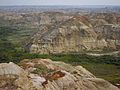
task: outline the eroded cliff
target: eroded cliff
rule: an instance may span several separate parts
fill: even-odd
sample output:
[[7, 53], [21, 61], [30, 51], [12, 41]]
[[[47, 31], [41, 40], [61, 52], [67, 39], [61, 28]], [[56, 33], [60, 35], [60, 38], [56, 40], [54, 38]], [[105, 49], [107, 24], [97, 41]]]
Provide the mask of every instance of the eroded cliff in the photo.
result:
[[116, 46], [114, 41], [113, 40], [112, 44], [107, 41], [104, 37], [102, 37], [96, 32], [95, 31], [93, 26], [86, 17], [80, 16], [73, 16], [75, 17], [71, 17], [70, 19], [60, 23], [54, 27], [48, 28], [50, 29], [46, 32], [42, 34], [38, 35], [34, 35], [32, 43], [29, 49], [30, 49], [30, 52], [35, 53], [45, 54], [56, 53], [77, 53], [87, 51], [101, 51], [109, 47], [107, 46], [111, 46], [111, 48], [116, 49]]
[[66, 64], [62, 62], [58, 62], [52, 61], [49, 59], [36, 59], [30, 60], [26, 59], [26, 60], [21, 61], [20, 66], [17, 65], [11, 62], [9, 63], [1, 63], [0, 66], [0, 90], [119, 90], [119, 89], [103, 79], [97, 78], [92, 74], [84, 68], [81, 66], [72, 66], [68, 64]]

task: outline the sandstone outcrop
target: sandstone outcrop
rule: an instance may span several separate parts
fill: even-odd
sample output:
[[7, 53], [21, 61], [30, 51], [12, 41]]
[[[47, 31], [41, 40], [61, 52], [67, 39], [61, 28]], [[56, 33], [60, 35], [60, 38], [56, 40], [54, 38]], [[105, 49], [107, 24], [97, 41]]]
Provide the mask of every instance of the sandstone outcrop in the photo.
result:
[[0, 90], [34, 90], [32, 87], [32, 83], [27, 76], [29, 74], [17, 65], [11, 62], [9, 63], [4, 63], [0, 64]]
[[105, 49], [112, 49], [116, 50], [114, 49], [119, 50], [120, 48], [120, 22], [119, 17], [120, 19], [120, 14], [114, 13], [94, 13], [90, 16], [88, 16], [89, 19], [93, 27], [95, 32], [96, 32], [99, 37], [100, 38], [104, 38], [108, 44], [108, 47]]
[[79, 10], [75, 9], [76, 13], [74, 11], [70, 12], [65, 10], [61, 11], [61, 10], [56, 11], [36, 12], [30, 12], [20, 13], [22, 12], [17, 13], [9, 12], [1, 12], [0, 15], [0, 24], [4, 29], [5, 27], [14, 29], [16, 30], [11, 33], [14, 33], [9, 35], [8, 34], [7, 39], [16, 44], [16, 43], [21, 44], [26, 47], [25, 48], [26, 50], [32, 53], [48, 54], [50, 53], [54, 54], [55, 53], [77, 53], [89, 51], [95, 51], [99, 52], [106, 51], [115, 51], [120, 50], [120, 13], [118, 12], [115, 13], [111, 12], [106, 12], [106, 13], [98, 11], [99, 12], [86, 11], [86, 13], [82, 12], [79, 12]]
[[[30, 52], [35, 53], [45, 54], [56, 53], [74, 53], [74, 52], [78, 53], [84, 51], [98, 50], [102, 50], [108, 46], [108, 45], [107, 41], [103, 38], [99, 38], [98, 34], [94, 31], [93, 27], [85, 17], [81, 16], [76, 16], [60, 24], [53, 28], [49, 28], [49, 30], [41, 35], [39, 36], [35, 35], [34, 39], [33, 40], [33, 44], [31, 44], [30, 48]], [[116, 46], [112, 45], [110, 45], [114, 47]]]
[[19, 66], [13, 63], [1, 63], [0, 66], [0, 90], [119, 90], [119, 89], [108, 82], [102, 79], [97, 78], [92, 74], [84, 68], [81, 66], [74, 66], [60, 62], [56, 62], [49, 59], [35, 59], [31, 60], [28, 59], [21, 61], [20, 66]]

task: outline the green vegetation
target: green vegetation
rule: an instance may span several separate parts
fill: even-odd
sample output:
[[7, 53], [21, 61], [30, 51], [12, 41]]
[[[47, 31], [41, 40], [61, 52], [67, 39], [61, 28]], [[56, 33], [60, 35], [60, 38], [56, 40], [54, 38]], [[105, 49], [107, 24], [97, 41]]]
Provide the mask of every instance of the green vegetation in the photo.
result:
[[[118, 83], [120, 83], [120, 57], [112, 56], [103, 56], [97, 57], [93, 56], [89, 56], [85, 54], [65, 54], [61, 55], [63, 54], [53, 55], [46, 55], [32, 54], [27, 52], [22, 48], [17, 45], [15, 45], [11, 43], [7, 40], [5, 39], [1, 39], [0, 42], [0, 62], [9, 62], [11, 61], [15, 63], [19, 63], [21, 60], [26, 59], [43, 58], [49, 58], [55, 61], [61, 61], [74, 65], [81, 65], [90, 71], [95, 75], [98, 77], [103, 78], [113, 83], [113, 84]], [[46, 68], [42, 67], [44, 68], [40, 69], [38, 68], [36, 72], [45, 73], [44, 71], [46, 71]]]
[[[23, 42], [19, 39], [21, 38], [17, 39], [16, 39], [17, 38], [13, 36], [17, 35], [16, 36], [20, 37], [20, 32], [21, 31], [20, 28], [16, 29], [18, 28], [7, 26], [0, 26], [0, 62], [9, 62], [11, 61], [16, 63], [25, 58], [35, 58], [39, 55], [34, 54], [30, 54], [25, 52], [25, 50], [20, 46], [22, 46], [21, 43], [17, 43], [19, 42]], [[11, 39], [13, 40], [12, 41], [9, 39], [13, 38], [15, 39]], [[24, 37], [22, 36], [21, 36], [22, 39]], [[22, 30], [22, 31], [26, 32], [23, 30]], [[11, 38], [9, 38], [10, 36]], [[13, 43], [14, 42], [16, 43]]]
[[29, 41], [27, 39], [31, 37], [34, 33], [35, 33], [40, 29], [33, 27], [28, 26], [30, 25], [26, 26], [22, 25], [24, 26], [11, 26], [13, 25], [4, 26], [0, 25], [0, 39], [3, 38], [7, 39], [8, 40], [12, 43], [15, 44], [19, 44], [20, 45], [21, 44], [22, 46], [22, 42], [23, 44], [26, 40]]
[[[13, 38], [12, 34], [17, 34], [15, 28], [7, 27], [0, 27], [0, 62], [11, 62], [11, 61], [15, 63], [19, 63], [21, 60], [26, 59], [43, 58], [49, 58], [55, 61], [61, 61], [74, 65], [81, 65], [90, 71], [95, 75], [98, 77], [103, 78], [113, 83], [113, 84], [118, 83], [120, 83], [120, 55], [119, 57], [113, 56], [103, 56], [97, 57], [93, 56], [89, 56], [85, 54], [64, 54], [50, 55], [46, 55], [32, 54], [25, 51], [21, 46], [21, 44], [16, 43], [12, 43], [9, 39], [9, 37], [11, 37]], [[41, 68], [37, 67], [38, 68], [35, 72], [35, 73], [40, 72], [45, 73], [46, 69], [46, 67]]]
[[41, 75], [42, 73], [42, 75], [45, 74], [47, 75], [49, 71], [50, 72], [50, 70], [47, 70], [49, 69], [45, 66], [41, 64], [39, 64], [34, 67], [37, 69], [32, 72], [33, 73]]
[[119, 83], [120, 83], [120, 57], [112, 56], [101, 56], [99, 57], [91, 56], [84, 54], [60, 54], [58, 55], [39, 55], [40, 58], [49, 58], [55, 61], [61, 61], [77, 66], [75, 65], [80, 65], [84, 67], [95, 75], [100, 78], [103, 78], [107, 80], [108, 81], [109, 81], [114, 84]]

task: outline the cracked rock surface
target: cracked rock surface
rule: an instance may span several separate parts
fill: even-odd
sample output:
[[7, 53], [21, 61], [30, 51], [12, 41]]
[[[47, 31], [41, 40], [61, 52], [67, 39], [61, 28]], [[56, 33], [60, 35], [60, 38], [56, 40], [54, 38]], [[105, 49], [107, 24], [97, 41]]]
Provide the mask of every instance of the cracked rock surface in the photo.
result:
[[56, 62], [49, 59], [36, 59], [28, 60], [30, 59], [26, 59], [22, 61], [21, 61], [19, 65], [19, 66], [11, 62], [9, 63], [1, 63], [0, 66], [0, 90], [119, 90], [117, 87], [109, 83], [109, 82], [99, 78], [97, 78], [91, 73], [81, 66], [74, 66], [61, 62]]

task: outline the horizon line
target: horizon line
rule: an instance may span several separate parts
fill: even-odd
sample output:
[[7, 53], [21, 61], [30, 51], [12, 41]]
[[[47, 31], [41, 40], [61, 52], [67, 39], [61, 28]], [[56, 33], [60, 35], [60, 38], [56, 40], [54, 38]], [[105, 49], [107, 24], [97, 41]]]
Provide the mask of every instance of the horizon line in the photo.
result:
[[104, 5], [100, 4], [100, 5], [99, 4], [97, 5], [93, 4], [93, 5], [92, 4], [88, 5], [70, 5], [72, 4], [68, 5], [67, 4], [65, 5], [60, 4], [62, 5], [45, 5], [47, 4], [41, 5], [29, 5], [25, 4], [27, 5], [0, 5], [1, 6], [116, 6], [120, 6], [120, 5], [114, 5], [110, 4], [106, 5], [108, 4]]

